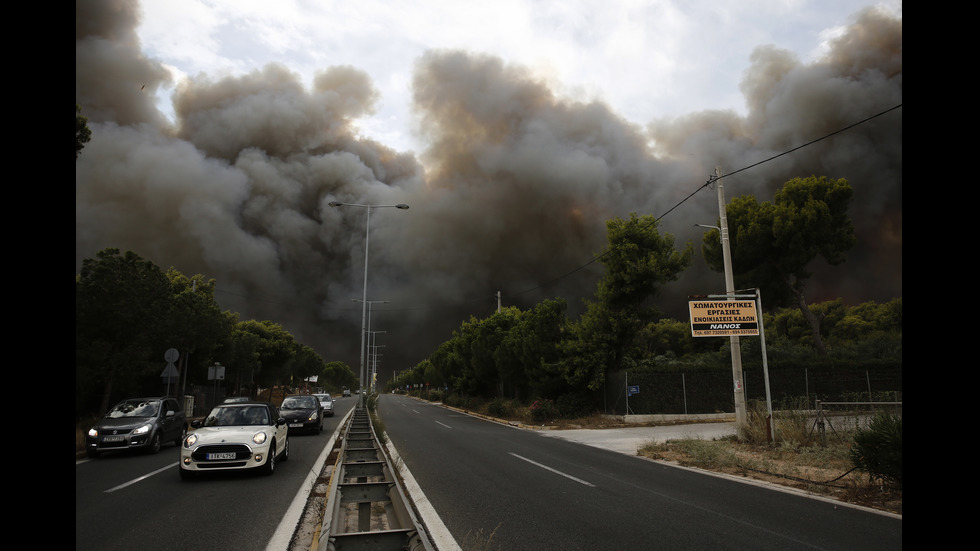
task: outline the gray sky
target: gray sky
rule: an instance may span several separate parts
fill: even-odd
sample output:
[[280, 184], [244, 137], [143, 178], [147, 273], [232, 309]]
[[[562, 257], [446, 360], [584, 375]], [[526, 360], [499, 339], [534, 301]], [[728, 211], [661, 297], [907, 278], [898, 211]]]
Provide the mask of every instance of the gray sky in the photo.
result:
[[[756, 0], [734, 1], [702, 0], [594, 0], [550, 1], [508, 0], [481, 2], [446, 0], [321, 2], [229, 0], [142, 0], [144, 17], [137, 31], [145, 54], [165, 64], [177, 81], [189, 75], [245, 74], [272, 62], [282, 63], [309, 85], [315, 72], [334, 65], [351, 65], [367, 73], [381, 94], [376, 113], [357, 121], [362, 133], [398, 150], [419, 150], [411, 110], [411, 78], [416, 59], [430, 49], [456, 49], [489, 54], [532, 69], [552, 90], [571, 100], [606, 102], [623, 118], [638, 124], [703, 110], [728, 109], [744, 114], [747, 107], [739, 86], [754, 48], [771, 43], [796, 54], [802, 62], [810, 62], [826, 53], [827, 41], [839, 35], [862, 7], [880, 6], [901, 18], [901, 0]], [[172, 87], [160, 88], [160, 108], [172, 113], [169, 98]]]

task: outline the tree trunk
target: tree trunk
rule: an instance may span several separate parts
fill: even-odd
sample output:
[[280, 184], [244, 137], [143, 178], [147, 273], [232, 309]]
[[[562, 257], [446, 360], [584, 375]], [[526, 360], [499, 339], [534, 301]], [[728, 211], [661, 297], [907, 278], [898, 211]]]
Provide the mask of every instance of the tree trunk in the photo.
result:
[[115, 368], [111, 368], [107, 374], [104, 392], [101, 403], [99, 413], [100, 416], [104, 415], [108, 412], [109, 400], [111, 396], [112, 389], [115, 371]]
[[823, 316], [817, 316], [810, 310], [804, 296], [802, 290], [791, 287], [797, 300], [798, 306], [802, 314], [809, 324], [811, 329], [811, 333], [813, 340], [814, 347], [820, 356], [826, 356], [826, 349], [824, 345], [820, 331], [821, 320]]

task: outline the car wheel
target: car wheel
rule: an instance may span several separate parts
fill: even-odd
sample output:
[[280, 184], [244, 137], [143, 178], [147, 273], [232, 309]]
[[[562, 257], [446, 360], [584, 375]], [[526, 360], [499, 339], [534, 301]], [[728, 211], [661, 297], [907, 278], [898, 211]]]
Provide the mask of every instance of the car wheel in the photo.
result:
[[179, 475], [182, 480], [191, 480], [195, 478], [197, 473], [192, 472], [184, 469], [178, 466]]
[[[276, 443], [277, 442], [273, 441], [270, 447], [267, 459], [265, 464], [262, 468], [265, 475], [271, 475], [274, 473], [276, 464]], [[288, 444], [288, 438], [287, 441]]]
[[159, 453], [162, 445], [160, 432], [156, 432], [151, 438], [151, 440], [147, 448], [147, 453], [152, 454]]
[[289, 443], [288, 436], [285, 442], [284, 449], [282, 455], [281, 461], [287, 461], [289, 457]]

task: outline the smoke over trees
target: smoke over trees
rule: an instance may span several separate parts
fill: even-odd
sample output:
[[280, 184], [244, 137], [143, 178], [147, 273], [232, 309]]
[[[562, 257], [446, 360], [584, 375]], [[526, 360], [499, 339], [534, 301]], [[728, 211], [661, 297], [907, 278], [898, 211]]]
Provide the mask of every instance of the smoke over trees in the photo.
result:
[[[76, 3], [76, 102], [87, 116], [92, 138], [76, 162], [76, 266], [106, 246], [134, 251], [157, 264], [217, 279], [216, 299], [249, 319], [273, 319], [329, 359], [356, 363], [360, 307], [350, 300], [362, 294], [365, 222], [362, 209], [330, 209], [327, 203], [410, 204], [411, 211], [378, 211], [371, 217], [369, 299], [390, 301], [372, 312], [372, 327], [386, 330], [387, 369], [402, 369], [422, 360], [468, 316], [489, 314], [500, 290], [506, 302], [526, 309], [547, 298], [564, 296], [573, 315], [594, 292], [601, 272], [588, 261], [605, 246], [605, 221], [635, 213], [661, 217], [661, 228], [683, 242], [702, 237], [692, 224], [717, 220], [717, 202], [705, 194], [687, 199], [718, 165], [726, 172], [741, 169], [902, 104], [902, 22], [880, 12], [863, 11], [821, 60], [805, 65], [777, 46], [759, 46], [741, 85], [748, 113], [706, 111], [636, 125], [599, 102], [574, 102], [558, 96], [529, 70], [480, 53], [434, 50], [417, 59], [412, 84], [419, 133], [428, 145], [417, 156], [356, 135], [353, 122], [376, 108], [379, 94], [365, 72], [350, 66], [324, 67], [309, 90], [287, 67], [273, 64], [241, 76], [197, 75], [180, 85], [173, 99], [177, 120], [172, 124], [156, 109], [152, 95], [172, 78], [160, 63], [143, 55], [134, 31], [140, 16], [132, 3], [100, 1]], [[815, 265], [811, 299], [884, 300], [901, 295], [902, 193], [902, 118], [901, 109], [725, 179], [730, 195], [769, 196], [789, 178], [814, 174], [847, 179], [854, 188], [851, 213], [858, 243], [831, 280]], [[662, 293], [663, 310], [683, 312], [687, 294], [718, 290], [724, 285], [699, 258]]]

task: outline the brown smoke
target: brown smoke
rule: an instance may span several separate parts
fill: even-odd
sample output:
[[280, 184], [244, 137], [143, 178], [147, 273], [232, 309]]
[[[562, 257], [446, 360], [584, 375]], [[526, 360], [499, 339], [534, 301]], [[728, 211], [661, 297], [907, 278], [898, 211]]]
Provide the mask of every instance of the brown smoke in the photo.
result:
[[[770, 45], [756, 49], [742, 85], [749, 114], [707, 111], [637, 127], [599, 103], [573, 103], [558, 97], [529, 71], [490, 56], [454, 51], [431, 51], [417, 61], [413, 84], [418, 130], [428, 145], [420, 159], [354, 135], [353, 122], [372, 111], [379, 94], [364, 72], [350, 66], [325, 68], [309, 91], [289, 69], [275, 64], [238, 77], [195, 76], [175, 93], [176, 128], [154, 109], [152, 92], [170, 78], [160, 64], [141, 55], [133, 30], [139, 19], [130, 2], [76, 2], [76, 98], [90, 122], [92, 137], [76, 163], [76, 267], [106, 246], [132, 250], [161, 266], [217, 278], [221, 305], [248, 318], [275, 320], [327, 358], [357, 365], [361, 308], [364, 262], [365, 209], [328, 207], [330, 200], [362, 204], [410, 204], [410, 211], [382, 208], [371, 210], [368, 300], [390, 301], [372, 308], [372, 330], [388, 331], [378, 342], [386, 345], [382, 373], [408, 368], [426, 357], [466, 316], [492, 313], [499, 290], [505, 303], [527, 307], [543, 299], [564, 296], [573, 308], [593, 292], [600, 270], [593, 264], [582, 269], [605, 244], [605, 220], [633, 213], [663, 215], [663, 230], [699, 244], [701, 233], [694, 223], [714, 224], [718, 215], [715, 193], [707, 189], [671, 211], [720, 165], [725, 173], [747, 166], [901, 103], [901, 21], [873, 11], [862, 13], [825, 59], [806, 65]], [[852, 213], [861, 242], [826, 285], [815, 277], [811, 299], [886, 300], [901, 295], [901, 109], [826, 140], [724, 180], [728, 198], [748, 192], [766, 200], [788, 178], [813, 174], [847, 178], [856, 189]], [[724, 280], [699, 262], [659, 299], [665, 310], [682, 315], [687, 294], [720, 291]]]

